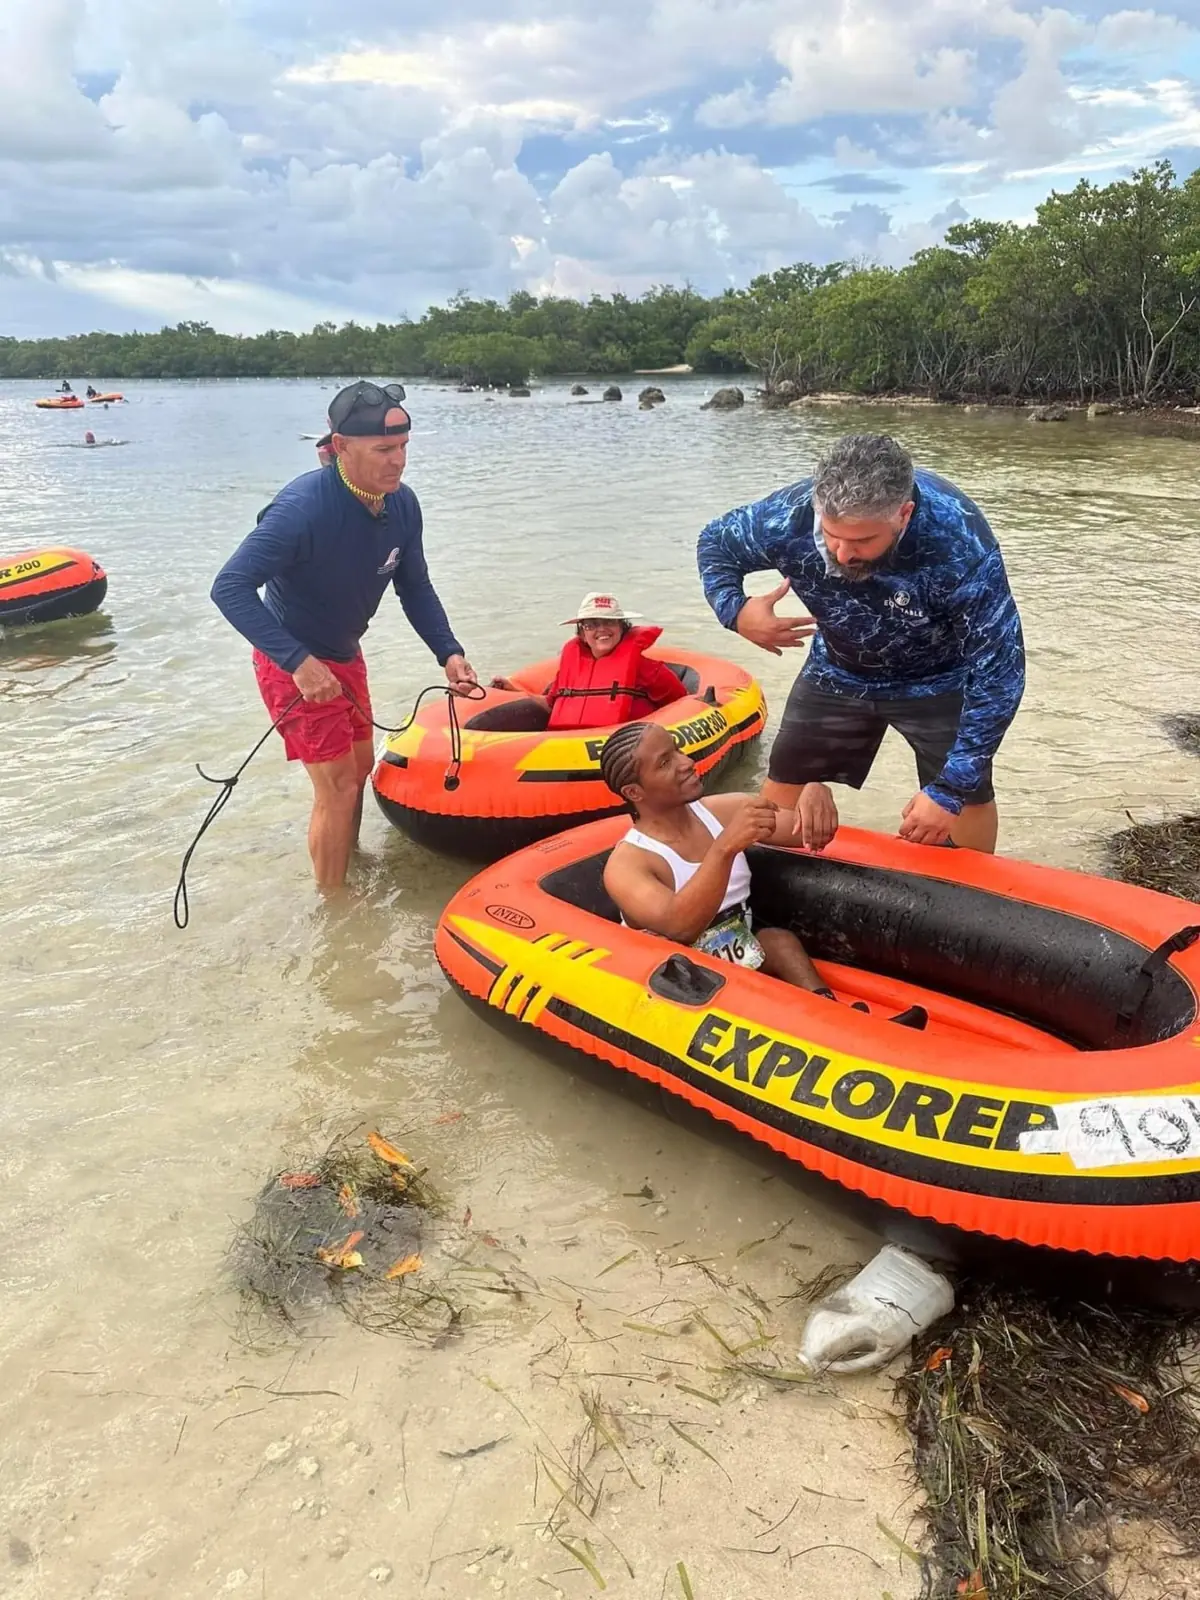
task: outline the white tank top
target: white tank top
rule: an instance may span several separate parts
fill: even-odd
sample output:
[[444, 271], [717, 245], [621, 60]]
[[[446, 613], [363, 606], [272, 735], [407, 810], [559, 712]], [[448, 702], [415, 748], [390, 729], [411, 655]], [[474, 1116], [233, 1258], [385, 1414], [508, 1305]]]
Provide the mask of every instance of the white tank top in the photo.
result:
[[[688, 861], [667, 845], [643, 833], [635, 827], [627, 831], [623, 841], [656, 854], [668, 864], [672, 872], [677, 894], [691, 880], [701, 863]], [[739, 852], [734, 859], [726, 892], [721, 902], [719, 914], [748, 902], [751, 886], [751, 875], [748, 861], [744, 852]], [[722, 830], [722, 824], [701, 802], [693, 802], [690, 808], [715, 839]]]

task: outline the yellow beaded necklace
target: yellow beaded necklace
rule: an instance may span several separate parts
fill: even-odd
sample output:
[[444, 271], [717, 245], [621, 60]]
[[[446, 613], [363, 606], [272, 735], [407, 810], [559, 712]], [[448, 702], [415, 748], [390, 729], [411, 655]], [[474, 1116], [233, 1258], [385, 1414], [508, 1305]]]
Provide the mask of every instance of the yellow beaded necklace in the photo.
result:
[[366, 491], [360, 488], [349, 479], [346, 473], [340, 455], [337, 459], [338, 472], [341, 480], [350, 492], [362, 500], [380, 506], [386, 498], [386, 494], [377, 494]]

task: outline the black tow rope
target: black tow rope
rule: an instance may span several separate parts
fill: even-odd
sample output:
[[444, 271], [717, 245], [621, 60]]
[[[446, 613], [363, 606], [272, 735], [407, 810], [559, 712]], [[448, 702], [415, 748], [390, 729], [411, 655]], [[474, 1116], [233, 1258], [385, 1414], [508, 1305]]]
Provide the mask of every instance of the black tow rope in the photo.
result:
[[[201, 840], [228, 803], [244, 771], [270, 737], [304, 698], [298, 693], [257, 742], [235, 772], [229, 777], [221, 778], [210, 775], [196, 762], [196, 769], [200, 777], [220, 789], [183, 858], [173, 904], [174, 923], [179, 930], [186, 929], [191, 918], [186, 878], [192, 858]], [[477, 683], [466, 695], [459, 695], [446, 684], [435, 684], [420, 690], [408, 719], [396, 726], [384, 725], [367, 716], [352, 695], [343, 688], [343, 693], [364, 720], [376, 730], [389, 735], [402, 733], [412, 726], [426, 697], [441, 692], [447, 696], [451, 752], [451, 759], [444, 778], [444, 788], [450, 792], [456, 791], [461, 781], [462, 752], [461, 731], [456, 702], [460, 698], [480, 700], [487, 692]]]

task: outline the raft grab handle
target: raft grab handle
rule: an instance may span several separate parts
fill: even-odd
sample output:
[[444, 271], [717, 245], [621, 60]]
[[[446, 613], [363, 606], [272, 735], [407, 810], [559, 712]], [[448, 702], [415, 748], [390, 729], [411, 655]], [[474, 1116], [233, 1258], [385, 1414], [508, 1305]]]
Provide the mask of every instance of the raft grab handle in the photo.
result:
[[674, 954], [662, 963], [650, 977], [648, 985], [651, 991], [662, 998], [684, 1005], [697, 1007], [707, 1005], [725, 984], [724, 976], [699, 965], [680, 954]]
[[1118, 1034], [1128, 1034], [1140, 1015], [1151, 993], [1155, 977], [1165, 968], [1171, 957], [1191, 947], [1200, 937], [1200, 925], [1187, 925], [1166, 939], [1147, 957], [1135, 975], [1129, 1001], [1117, 1012], [1116, 1025]]

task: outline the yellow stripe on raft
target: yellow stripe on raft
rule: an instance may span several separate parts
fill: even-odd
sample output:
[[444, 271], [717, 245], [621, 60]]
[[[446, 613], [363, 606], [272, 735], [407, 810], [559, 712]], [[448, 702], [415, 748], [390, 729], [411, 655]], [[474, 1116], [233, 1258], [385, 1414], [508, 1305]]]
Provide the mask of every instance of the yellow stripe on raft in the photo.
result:
[[[724, 706], [705, 706], [701, 713], [662, 723], [676, 738], [680, 748], [695, 760], [702, 761], [709, 751], [721, 747], [731, 728], [736, 728], [756, 716], [765, 716], [765, 699], [756, 682], [739, 689]], [[599, 780], [599, 754], [605, 739], [612, 728], [568, 733], [548, 732], [539, 736], [535, 745], [514, 767], [519, 773], [591, 773]], [[463, 728], [461, 738], [464, 763], [496, 746], [510, 745], [531, 735]], [[445, 735], [445, 727], [428, 728], [416, 723], [405, 732], [387, 738], [386, 752], [413, 761], [418, 755], [425, 738], [436, 731]]]
[[[858, 1142], [983, 1171], [1078, 1177], [1079, 1169], [1066, 1154], [1035, 1154], [1018, 1147], [1019, 1135], [1050, 1125], [1049, 1109], [1093, 1101], [1096, 1095], [1033, 1091], [928, 1074], [917, 1078], [895, 1066], [834, 1051], [816, 1041], [766, 1029], [760, 1022], [717, 1005], [687, 1010], [650, 994], [641, 984], [595, 966], [610, 952], [599, 950], [585, 958], [569, 959], [578, 942], [551, 949], [552, 934], [534, 944], [502, 929], [456, 915], [449, 920], [464, 937], [503, 964], [505, 970], [494, 986], [492, 1003], [516, 1015], [531, 986], [541, 990], [523, 1019], [532, 1023], [552, 998], [565, 1002], [685, 1064], [697, 1075], [816, 1126], [835, 1129]], [[1200, 1172], [1199, 1159], [1136, 1163], [1090, 1170], [1088, 1176], [1127, 1180]], [[1140, 1086], [1136, 1091], [1106, 1095], [1107, 1100], [1137, 1099], [1148, 1094], [1200, 1097], [1200, 1081], [1182, 1085]], [[519, 974], [513, 994], [506, 992]]]

